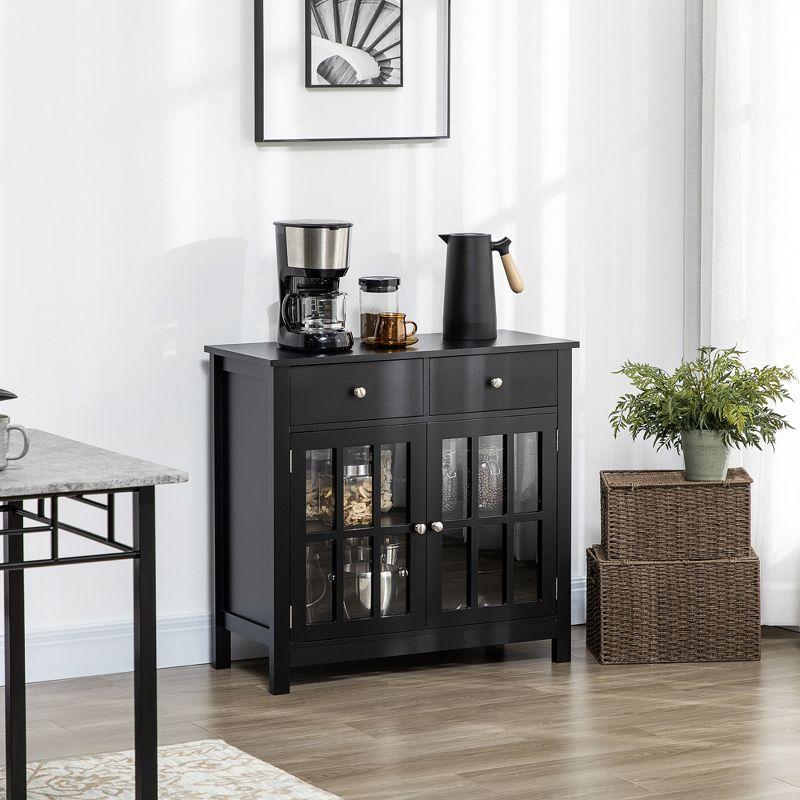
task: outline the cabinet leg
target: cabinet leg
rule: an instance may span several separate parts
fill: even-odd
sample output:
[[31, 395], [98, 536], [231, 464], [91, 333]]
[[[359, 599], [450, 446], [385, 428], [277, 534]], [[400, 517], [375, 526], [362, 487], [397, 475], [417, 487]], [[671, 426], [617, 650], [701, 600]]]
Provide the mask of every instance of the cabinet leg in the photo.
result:
[[505, 660], [506, 654], [506, 650], [505, 645], [501, 644], [499, 645], [490, 645], [486, 646], [485, 651], [486, 660], [492, 662], [496, 662]]
[[276, 695], [288, 694], [290, 691], [290, 671], [288, 650], [286, 651], [281, 648], [270, 648], [269, 657], [269, 694]]
[[217, 623], [215, 626], [212, 659], [212, 665], [214, 669], [227, 669], [231, 667], [231, 634], [227, 629]]
[[571, 661], [571, 637], [569, 629], [565, 633], [560, 632], [558, 637], [552, 640], [552, 661], [556, 663], [562, 663]]

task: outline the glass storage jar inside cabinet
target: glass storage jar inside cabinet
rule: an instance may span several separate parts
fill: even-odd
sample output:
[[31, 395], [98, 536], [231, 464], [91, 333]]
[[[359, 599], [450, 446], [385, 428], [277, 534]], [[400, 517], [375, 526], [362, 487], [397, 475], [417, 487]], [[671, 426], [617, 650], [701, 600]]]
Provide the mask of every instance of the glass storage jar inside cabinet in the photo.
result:
[[332, 449], [322, 449], [306, 451], [306, 531], [310, 533], [333, 530], [335, 515], [334, 470]]
[[505, 476], [504, 453], [504, 439], [503, 435], [480, 436], [479, 443], [478, 487], [479, 509], [479, 516], [484, 517], [499, 516], [503, 514], [505, 503]]
[[373, 458], [372, 447], [368, 445], [349, 447], [344, 449], [343, 500], [344, 526], [348, 528], [361, 527], [370, 527], [373, 523]]
[[388, 527], [406, 524], [410, 523], [408, 501], [408, 443], [381, 445], [380, 462], [380, 506], [381, 526]]
[[470, 492], [470, 447], [468, 438], [459, 438], [455, 439], [443, 439], [442, 444], [442, 517], [444, 521], [465, 519], [469, 518]]

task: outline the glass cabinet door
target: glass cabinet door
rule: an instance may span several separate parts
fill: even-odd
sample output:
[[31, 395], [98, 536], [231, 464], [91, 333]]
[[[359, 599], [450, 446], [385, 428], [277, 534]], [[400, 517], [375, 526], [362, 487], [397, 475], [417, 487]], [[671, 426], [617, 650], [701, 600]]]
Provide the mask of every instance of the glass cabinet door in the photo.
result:
[[295, 435], [292, 439], [293, 464], [303, 463], [303, 475], [293, 474], [293, 577], [293, 635], [301, 640], [364, 634], [424, 625], [425, 538], [413, 529], [425, 520], [425, 425], [412, 425]]
[[428, 512], [432, 522], [428, 534], [428, 624], [451, 625], [518, 617], [546, 615], [554, 612], [555, 588], [555, 477], [556, 463], [554, 414], [543, 414], [492, 420], [433, 423], [429, 428], [429, 455]]

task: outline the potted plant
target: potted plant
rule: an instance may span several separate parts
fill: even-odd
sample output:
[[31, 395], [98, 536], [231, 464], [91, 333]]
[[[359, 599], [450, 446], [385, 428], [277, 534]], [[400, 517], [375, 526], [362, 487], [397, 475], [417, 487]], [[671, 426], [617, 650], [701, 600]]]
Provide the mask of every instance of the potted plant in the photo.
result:
[[788, 386], [796, 377], [791, 367], [766, 366], [748, 369], [742, 362], [743, 352], [735, 348], [722, 349], [706, 346], [699, 348], [696, 361], [684, 362], [671, 374], [650, 364], [627, 361], [616, 374], [623, 374], [629, 379], [635, 391], [622, 395], [609, 417], [615, 437], [622, 431], [628, 431], [633, 438], [654, 439], [657, 449], [664, 447], [683, 452], [687, 480], [717, 481], [726, 479], [730, 447], [754, 446], [761, 449], [763, 442], [774, 447], [776, 431], [793, 426], [772, 406], [779, 401], [791, 399]]

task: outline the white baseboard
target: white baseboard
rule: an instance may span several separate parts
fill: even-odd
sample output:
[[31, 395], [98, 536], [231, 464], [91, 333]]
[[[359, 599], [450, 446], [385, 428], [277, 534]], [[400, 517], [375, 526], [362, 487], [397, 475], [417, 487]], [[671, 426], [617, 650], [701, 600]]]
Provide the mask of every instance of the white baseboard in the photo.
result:
[[[49, 630], [29, 631], [26, 635], [26, 675], [28, 682], [32, 682], [99, 675], [133, 671], [133, 623], [125, 622], [95, 623]], [[159, 668], [209, 663], [211, 650], [211, 618], [208, 613], [165, 617], [158, 620], [158, 637], [157, 641], [158, 663]], [[265, 648], [234, 636], [234, 657], [239, 658], [251, 658], [265, 655]], [[0, 657], [0, 682], [4, 682], [4, 658]], [[4, 636], [0, 641], [0, 653], [4, 653]]]
[[[26, 636], [26, 677], [29, 682], [53, 680], [126, 672], [133, 670], [133, 622], [91, 623], [90, 624], [57, 629], [28, 632]], [[209, 663], [211, 651], [211, 616], [206, 613], [165, 617], [158, 620], [158, 666], [162, 668]], [[577, 625], [585, 623], [585, 578], [573, 578], [571, 586], [572, 623]], [[264, 647], [234, 635], [233, 656], [236, 660], [262, 657], [267, 653]], [[0, 637], [0, 684], [4, 679], [4, 639]]]
[[586, 618], [586, 578], [572, 578], [571, 585], [571, 621], [573, 625], [585, 624]]

